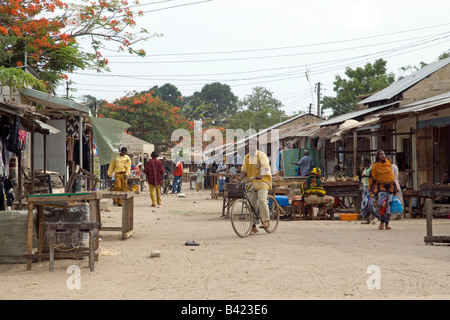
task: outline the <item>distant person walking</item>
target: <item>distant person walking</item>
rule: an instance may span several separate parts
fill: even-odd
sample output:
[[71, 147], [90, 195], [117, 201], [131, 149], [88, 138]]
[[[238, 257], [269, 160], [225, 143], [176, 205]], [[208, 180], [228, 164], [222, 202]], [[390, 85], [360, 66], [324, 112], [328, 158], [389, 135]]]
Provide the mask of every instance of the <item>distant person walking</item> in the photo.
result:
[[[158, 207], [158, 208], [162, 206], [161, 197], [161, 190], [160, 185], [165, 172], [163, 164], [159, 159], [157, 159], [158, 155], [154, 150], [151, 154], [151, 159], [145, 163], [144, 173], [146, 174], [147, 183], [149, 184], [150, 196], [152, 203], [152, 207]], [[154, 197], [156, 192], [156, 198]]]
[[[107, 173], [109, 177], [114, 177], [114, 191], [128, 191], [127, 183], [127, 179], [130, 174], [131, 170], [131, 160], [127, 153], [127, 148], [122, 147], [119, 154], [110, 164]], [[123, 200], [118, 198], [112, 200], [114, 205], [122, 206]]]
[[369, 180], [369, 191], [373, 194], [378, 195], [378, 210], [377, 214], [381, 221], [379, 227], [380, 230], [385, 229], [392, 229], [389, 225], [391, 215], [390, 208], [390, 203], [392, 200], [394, 194], [397, 193], [397, 186], [394, 175], [391, 162], [387, 159], [383, 150], [378, 150], [376, 154], [376, 161], [371, 168]]
[[205, 174], [204, 167], [200, 165], [196, 173], [196, 187], [197, 191], [204, 190], [204, 186]]

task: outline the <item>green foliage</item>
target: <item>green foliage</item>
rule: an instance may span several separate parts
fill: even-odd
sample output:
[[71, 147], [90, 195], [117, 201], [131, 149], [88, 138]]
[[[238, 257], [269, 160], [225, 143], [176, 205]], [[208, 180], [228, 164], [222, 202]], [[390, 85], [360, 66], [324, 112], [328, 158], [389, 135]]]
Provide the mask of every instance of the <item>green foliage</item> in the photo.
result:
[[0, 84], [8, 86], [11, 88], [16, 88], [20, 90], [26, 87], [30, 86], [40, 91], [46, 91], [46, 87], [44, 82], [38, 79], [27, 73], [21, 69], [17, 68], [6, 68], [0, 65]]
[[333, 113], [332, 113], [331, 117], [354, 111], [361, 96], [374, 93], [387, 87], [395, 81], [395, 75], [392, 73], [387, 74], [386, 61], [382, 59], [378, 59], [373, 64], [367, 63], [363, 68], [359, 67], [354, 70], [350, 68], [347, 68], [345, 74], [348, 79], [342, 78], [338, 75], [335, 78], [333, 90], [336, 92], [336, 98], [325, 97], [322, 102], [322, 110], [331, 109]]
[[189, 129], [189, 122], [183, 117], [181, 108], [173, 106], [150, 93], [138, 93], [136, 94], [127, 96], [117, 100], [113, 103], [108, 103], [101, 105], [98, 112], [99, 116], [111, 118], [129, 123], [131, 126], [128, 131], [137, 137], [146, 141], [159, 145], [169, 146], [172, 132], [176, 129], [181, 128]]
[[[237, 96], [234, 95], [229, 85], [219, 83], [219, 82], [204, 85], [200, 92], [195, 92], [192, 96], [185, 99], [187, 105], [184, 112], [187, 117], [202, 115], [202, 117], [213, 119], [215, 126], [222, 126], [227, 123], [228, 118], [234, 115], [238, 108], [237, 104], [238, 100]], [[202, 106], [200, 111], [198, 108]]]
[[230, 118], [228, 127], [234, 129], [240, 129], [247, 130], [251, 126], [252, 129], [258, 130], [267, 128], [282, 121], [282, 118], [286, 116], [283, 110], [281, 110], [282, 103], [273, 97], [272, 92], [262, 87], [254, 87], [251, 95], [248, 95], [239, 103], [240, 109], [237, 113]]

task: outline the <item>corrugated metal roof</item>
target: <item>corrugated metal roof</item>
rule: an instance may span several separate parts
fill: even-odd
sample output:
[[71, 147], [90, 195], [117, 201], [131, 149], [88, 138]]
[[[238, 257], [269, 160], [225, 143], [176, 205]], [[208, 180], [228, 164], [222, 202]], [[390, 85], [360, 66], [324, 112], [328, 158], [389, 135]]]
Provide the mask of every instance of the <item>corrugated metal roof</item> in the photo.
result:
[[284, 139], [292, 137], [306, 137], [313, 138], [317, 137], [321, 138], [326, 137], [330, 137], [339, 129], [336, 127], [321, 127], [321, 122], [313, 123], [305, 125], [300, 127], [290, 128], [281, 129], [279, 135], [279, 139]]
[[399, 80], [388, 87], [359, 102], [358, 104], [367, 104], [371, 102], [387, 100], [392, 98], [398, 94], [404, 91], [423, 79], [435, 72], [444, 67], [448, 64], [450, 64], [450, 58], [446, 58], [430, 64], [422, 68], [416, 72], [404, 78]]
[[409, 104], [398, 109], [391, 111], [385, 112], [381, 115], [397, 115], [414, 113], [421, 112], [427, 109], [450, 103], [450, 92], [442, 94], [422, 100]]
[[394, 102], [383, 105], [369, 108], [356, 111], [338, 116], [322, 122], [320, 122], [320, 124], [323, 128], [323, 126], [336, 125], [345, 122], [346, 120], [353, 119], [364, 116], [368, 114], [373, 113], [382, 109], [389, 107], [398, 103], [399, 102]]
[[86, 115], [90, 116], [90, 108], [87, 106], [70, 100], [32, 89], [28, 88], [23, 88], [20, 93], [29, 100], [41, 105], [45, 106], [47, 108], [36, 110], [43, 114], [51, 114], [60, 113], [64, 114], [69, 113], [82, 113]]

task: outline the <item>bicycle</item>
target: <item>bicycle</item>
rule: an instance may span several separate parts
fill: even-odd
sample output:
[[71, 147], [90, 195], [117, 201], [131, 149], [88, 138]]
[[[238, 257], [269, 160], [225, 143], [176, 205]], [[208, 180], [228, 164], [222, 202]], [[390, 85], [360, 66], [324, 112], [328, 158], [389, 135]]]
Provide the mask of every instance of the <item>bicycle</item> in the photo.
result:
[[161, 186], [161, 191], [162, 189], [163, 194], [167, 194], [172, 191], [173, 187], [173, 176], [169, 173], [167, 177], [168, 178], [163, 179], [163, 182]]
[[[238, 191], [242, 193], [242, 198], [236, 199], [231, 206], [230, 215], [232, 226], [235, 232], [239, 237], [244, 238], [250, 235], [254, 226], [257, 226], [261, 221], [260, 213], [258, 208], [255, 209], [248, 198], [248, 193], [247, 189], [248, 183], [244, 182], [245, 183], [238, 183], [237, 186]], [[274, 196], [268, 194], [269, 206], [270, 227], [265, 229], [266, 232], [271, 233], [275, 232], [278, 226], [280, 218], [280, 211], [277, 202]]]

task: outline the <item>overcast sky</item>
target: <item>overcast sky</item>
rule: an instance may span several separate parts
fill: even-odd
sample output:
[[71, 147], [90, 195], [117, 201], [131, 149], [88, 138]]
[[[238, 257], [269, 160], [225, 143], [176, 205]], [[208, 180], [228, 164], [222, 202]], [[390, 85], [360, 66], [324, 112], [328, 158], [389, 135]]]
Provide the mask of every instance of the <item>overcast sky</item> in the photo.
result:
[[[140, 6], [134, 9], [144, 11], [144, 18], [137, 18], [137, 27], [145, 27], [150, 33], [163, 34], [135, 46], [146, 50], [147, 57], [141, 58], [111, 51], [104, 52], [110, 63], [111, 72], [102, 74], [88, 71], [79, 71], [68, 76], [77, 92], [71, 94], [77, 98], [87, 94], [112, 102], [133, 90], [141, 91], [168, 83], [176, 85], [184, 97], [190, 95], [208, 83], [219, 82], [230, 85], [232, 92], [241, 99], [251, 94], [254, 87], [261, 86], [272, 92], [275, 98], [283, 103], [283, 108], [288, 115], [300, 111], [308, 111], [311, 102], [316, 109], [317, 100], [316, 83], [321, 83], [322, 95], [334, 97], [333, 84], [336, 74], [344, 78], [345, 67], [355, 68], [383, 57], [387, 62], [388, 71], [398, 75], [402, 66], [418, 66], [421, 61], [428, 63], [436, 61], [438, 56], [450, 49], [450, 0], [430, 0], [426, 1], [404, 0], [389, 1], [385, 0], [322, 0], [314, 1], [292, 0], [169, 0], [140, 0]], [[63, 95], [66, 88], [60, 87], [56, 93]]]

